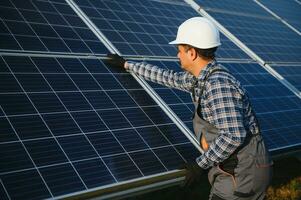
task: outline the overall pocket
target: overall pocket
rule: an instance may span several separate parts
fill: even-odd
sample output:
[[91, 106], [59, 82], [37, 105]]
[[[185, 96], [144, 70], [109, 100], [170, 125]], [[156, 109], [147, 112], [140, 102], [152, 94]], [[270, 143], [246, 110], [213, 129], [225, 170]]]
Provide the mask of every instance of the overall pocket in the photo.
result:
[[235, 170], [235, 177], [237, 185], [235, 192], [234, 190], [234, 195], [240, 197], [250, 197], [259, 192], [264, 192], [269, 184], [271, 180], [271, 167], [273, 163], [265, 146], [262, 137], [259, 135], [253, 137], [248, 145], [238, 154], [239, 162], [237, 167]]
[[255, 158], [254, 177], [253, 182], [253, 186], [255, 190], [263, 190], [265, 191], [269, 185], [272, 179], [273, 167], [272, 169], [273, 162], [268, 152], [264, 152], [264, 154], [257, 155]]
[[255, 160], [253, 156], [249, 154], [250, 155], [246, 154], [244, 155], [244, 159], [239, 159], [239, 161], [237, 167], [234, 171], [236, 183], [236, 187], [234, 191], [234, 195], [240, 197], [249, 197], [254, 195], [253, 185], [254, 177]]
[[236, 182], [234, 176], [229, 173], [228, 173], [223, 170], [218, 166], [214, 166], [210, 171], [208, 175], [209, 181], [212, 185], [212, 193], [220, 197], [223, 197], [223, 199], [238, 199], [233, 197], [233, 192], [236, 187]]

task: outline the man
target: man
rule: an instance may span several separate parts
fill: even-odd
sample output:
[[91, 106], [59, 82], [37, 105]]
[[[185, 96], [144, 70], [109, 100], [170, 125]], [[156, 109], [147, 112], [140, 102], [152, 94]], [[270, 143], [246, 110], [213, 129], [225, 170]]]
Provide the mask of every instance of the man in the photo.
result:
[[178, 48], [178, 57], [184, 72], [176, 72], [159, 68], [145, 63], [138, 63], [127, 61], [115, 54], [109, 54], [108, 64], [116, 66], [123, 67], [127, 70], [133, 72], [146, 79], [161, 84], [190, 92], [195, 106], [195, 111], [193, 120], [194, 132], [204, 152], [194, 163], [185, 163], [185, 169], [187, 170], [186, 179], [186, 184], [189, 185], [197, 180], [205, 169], [209, 169], [208, 178], [212, 187], [209, 199], [215, 200], [242, 199], [246, 200], [263, 199], [271, 178], [271, 161], [261, 135], [259, 125], [245, 90], [226, 68], [217, 63], [215, 59], [215, 52], [218, 46], [221, 45], [218, 30], [208, 19], [201, 17], [195, 17], [187, 20], [179, 26], [176, 39], [169, 44], [176, 44]]

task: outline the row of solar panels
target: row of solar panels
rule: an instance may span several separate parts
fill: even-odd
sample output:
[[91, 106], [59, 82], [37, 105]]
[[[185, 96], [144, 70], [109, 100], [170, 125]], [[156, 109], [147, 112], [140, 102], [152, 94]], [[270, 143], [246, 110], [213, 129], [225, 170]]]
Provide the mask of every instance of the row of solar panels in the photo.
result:
[[[108, 188], [125, 183], [171, 173], [184, 162], [194, 159], [199, 153], [191, 137], [185, 136], [192, 129], [191, 116], [194, 109], [188, 93], [150, 83], [138, 82], [129, 74], [119, 69], [113, 69], [104, 65], [105, 54], [110, 50], [140, 61], [146, 61], [168, 69], [179, 70], [179, 66], [175, 59], [176, 49], [167, 43], [175, 38], [178, 25], [189, 18], [200, 14], [184, 1], [150, 0], [141, 1], [137, 0], [118, 1], [110, 0], [32, 0], [27, 2], [16, 0], [0, 1], [0, 54], [0, 147], [2, 155], [0, 159], [0, 199], [31, 199], [56, 198]], [[301, 143], [301, 103], [295, 88], [300, 89], [300, 46], [300, 35], [265, 10], [255, 1], [209, 1], [195, 1], [236, 37], [221, 35], [222, 45], [217, 54], [218, 59], [238, 78], [248, 91], [262, 126], [262, 131], [270, 151], [275, 152], [284, 149], [299, 148]], [[277, 70], [289, 83], [290, 90], [259, 64], [250, 52], [253, 52], [266, 63], [270, 64], [264, 68]], [[297, 4], [293, 6], [296, 14], [290, 16], [282, 15], [297, 28], [298, 20], [294, 20], [299, 14]], [[246, 49], [237, 42], [238, 39], [251, 49]]]
[[[138, 1], [80, 1], [74, 1], [89, 18], [114, 46], [124, 55], [163, 56], [174, 56], [174, 47], [166, 44], [173, 39], [179, 25], [183, 20], [198, 14], [189, 6], [183, 3], [163, 3], [159, 1], [142, 2]], [[65, 1], [55, 1], [39, 0], [31, 1], [25, 4], [21, 1], [10, 1], [6, 0], [1, 2], [1, 49], [16, 51], [70, 53], [105, 54], [106, 50], [99, 40]], [[212, 16], [267, 62], [300, 62], [300, 43], [299, 36], [286, 25], [258, 5], [253, 1], [238, 2], [234, 1], [201, 1], [197, 1]], [[282, 3], [280, 15], [300, 31], [300, 23], [299, 4], [292, 0]], [[243, 59], [249, 59], [246, 55], [224, 36], [222, 36], [223, 45], [218, 54], [218, 58]], [[261, 1], [277, 11], [280, 7], [276, 0], [271, 1]], [[295, 2], [296, 5], [289, 5]], [[284, 7], [284, 12], [281, 12]]]

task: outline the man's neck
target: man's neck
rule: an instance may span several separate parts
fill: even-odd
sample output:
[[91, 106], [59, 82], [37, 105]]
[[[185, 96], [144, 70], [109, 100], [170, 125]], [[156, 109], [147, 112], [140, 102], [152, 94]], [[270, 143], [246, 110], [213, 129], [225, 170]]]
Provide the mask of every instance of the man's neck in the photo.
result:
[[191, 71], [192, 74], [196, 77], [198, 77], [200, 73], [212, 60], [209, 60], [200, 59], [196, 60], [193, 64]]

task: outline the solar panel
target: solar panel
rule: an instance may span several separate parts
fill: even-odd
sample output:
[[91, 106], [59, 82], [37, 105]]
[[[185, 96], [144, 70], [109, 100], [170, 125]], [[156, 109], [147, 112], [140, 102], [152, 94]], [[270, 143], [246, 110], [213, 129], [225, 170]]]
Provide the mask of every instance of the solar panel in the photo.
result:
[[301, 100], [290, 91], [275, 78], [272, 76], [260, 66], [254, 63], [247, 64], [237, 63], [223, 63], [223, 65], [233, 72], [233, 73], [246, 89], [249, 95], [255, 111], [259, 120], [265, 141], [270, 151], [274, 151], [291, 146], [300, 146], [301, 144], [300, 130], [301, 132]]
[[301, 4], [296, 1], [290, 1], [270, 0], [260, 0], [260, 4], [261, 3], [276, 14], [295, 28], [299, 31], [301, 32], [301, 21], [300, 23], [301, 15]]
[[[210, 14], [214, 18], [226, 28], [241, 41], [266, 62], [301, 62], [301, 44], [300, 35], [293, 31], [280, 21], [271, 15], [267, 16], [262, 14], [263, 9], [256, 3], [252, 1], [240, 1], [238, 8], [226, 1], [216, 0], [218, 1], [202, 0], [195, 1]], [[233, 8], [242, 9], [242, 12], [231, 12]], [[227, 4], [226, 9], [222, 10], [222, 6]]]
[[[151, 1], [153, 0], [139, 1], [135, 0], [129, 1], [106, 0], [94, 1], [84, 1], [74, 0], [80, 8], [98, 28], [117, 49], [124, 55], [155, 56], [176, 56], [176, 50], [174, 46], [167, 43], [175, 39], [178, 27], [182, 22], [191, 17], [199, 16], [200, 15], [187, 4], [183, 2], [182, 3], [167, 1]], [[223, 35], [220, 37], [223, 44], [217, 54], [219, 58], [250, 59], [247, 55], [232, 42]]]
[[207, 11], [208, 10], [232, 13], [238, 13], [244, 15], [249, 15], [265, 17], [270, 17], [270, 14], [265, 11], [266, 10], [260, 9], [260, 8], [257, 4], [252, 1], [245, 0], [241, 1], [229, 0], [224, 1], [220, 0], [211, 1], [209, 0], [194, 0], [198, 3], [203, 6], [206, 6], [204, 7]]
[[301, 91], [301, 65], [293, 65], [290, 64], [286, 65], [272, 65], [270, 66], [280, 74], [288, 81], [300, 91]]
[[[256, 63], [221, 63], [221, 64], [230, 70], [233, 74], [242, 84], [246, 89], [249, 95], [255, 111], [259, 119], [263, 135], [270, 151], [273, 151], [291, 146], [301, 146], [301, 139], [299, 135], [301, 128], [301, 100], [262, 67]], [[191, 130], [193, 133], [192, 124], [192, 113], [194, 110], [194, 106], [191, 101], [191, 97], [188, 93], [158, 85], [159, 84], [149, 83], [153, 88], [178, 116]], [[149, 63], [168, 69], [178, 71], [180, 68], [178, 63], [174, 61], [146, 61]]]
[[80, 192], [97, 187], [104, 188], [141, 178], [165, 173], [178, 168], [184, 162], [194, 159], [199, 153], [186, 137], [159, 107], [138, 83], [127, 73], [118, 69], [109, 69], [98, 59], [21, 56], [1, 56], [0, 69], [0, 147], [2, 154], [0, 158], [0, 192], [1, 198], [18, 199], [40, 199], [56, 197], [76, 192]]
[[41, 0], [34, 0], [26, 3], [16, 0], [3, 0], [0, 4], [0, 41], [1, 39], [0, 50], [12, 51], [31, 52], [84, 53], [89, 54], [105, 54], [107, 51], [105, 47], [87, 26], [83, 22], [65, 1]]

